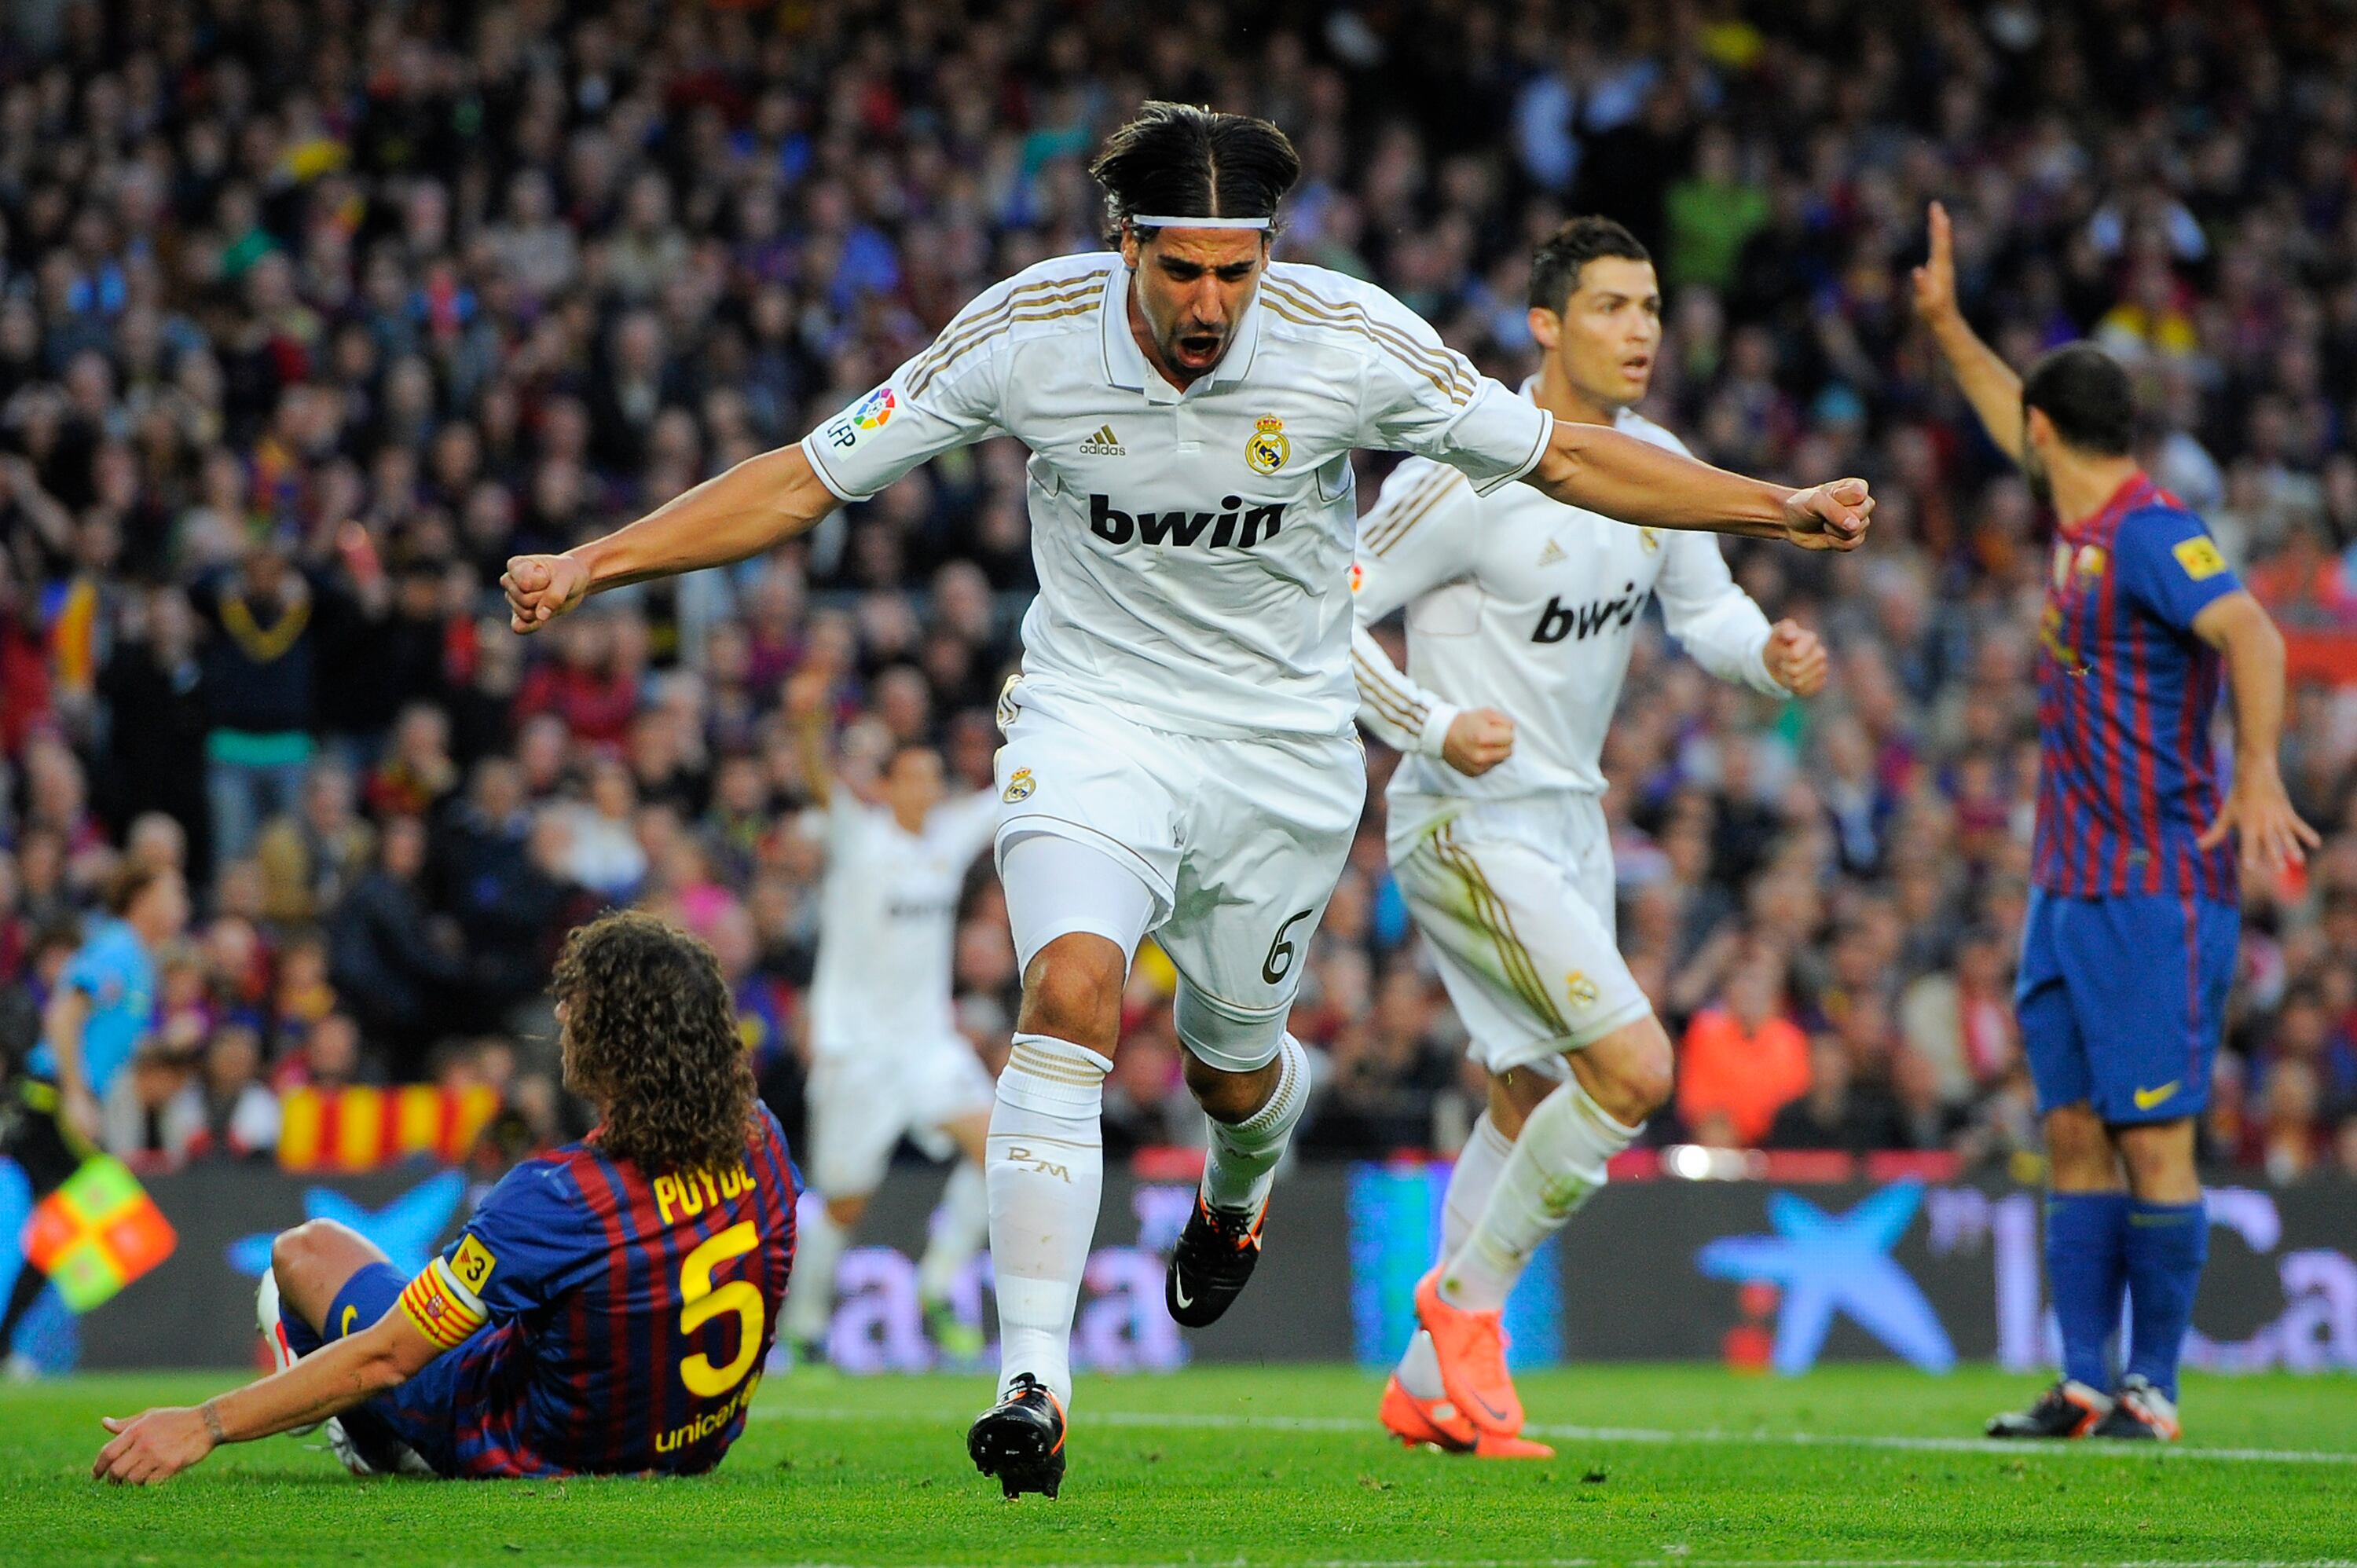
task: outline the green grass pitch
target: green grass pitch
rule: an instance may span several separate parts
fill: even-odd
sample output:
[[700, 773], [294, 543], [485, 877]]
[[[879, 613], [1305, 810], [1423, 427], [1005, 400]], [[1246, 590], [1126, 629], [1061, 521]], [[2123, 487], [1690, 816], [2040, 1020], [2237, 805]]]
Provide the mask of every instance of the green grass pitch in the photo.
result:
[[1483, 1463], [1399, 1449], [1372, 1423], [1377, 1381], [1353, 1369], [1271, 1367], [1082, 1381], [1064, 1496], [1006, 1504], [964, 1458], [963, 1429], [988, 1391], [977, 1378], [848, 1379], [823, 1371], [770, 1378], [745, 1434], [717, 1474], [702, 1479], [461, 1484], [347, 1478], [316, 1436], [231, 1447], [159, 1490], [112, 1490], [87, 1480], [101, 1414], [200, 1397], [221, 1385], [219, 1376], [112, 1376], [0, 1391], [0, 1563], [59, 1564], [1135, 1564], [1648, 1563], [1684, 1568], [1738, 1563], [2357, 1563], [2357, 1381], [2347, 1378], [2193, 1379], [2185, 1391], [2190, 1437], [2173, 1451], [2075, 1444], [2005, 1450], [1972, 1440], [1986, 1415], [2032, 1392], [2031, 1380], [1971, 1368], [1945, 1377], [1846, 1366], [1790, 1381], [1701, 1368], [1577, 1368], [1523, 1380], [1534, 1431], [1559, 1446], [1555, 1462]]

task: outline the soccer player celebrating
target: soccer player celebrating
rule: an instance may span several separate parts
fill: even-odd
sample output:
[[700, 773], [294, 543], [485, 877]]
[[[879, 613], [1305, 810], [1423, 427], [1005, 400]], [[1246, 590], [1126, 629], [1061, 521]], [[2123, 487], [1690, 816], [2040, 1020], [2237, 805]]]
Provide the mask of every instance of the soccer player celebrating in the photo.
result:
[[[2195, 1162], [2195, 1119], [2205, 1106], [2240, 935], [2235, 841], [2244, 865], [2269, 872], [2300, 862], [2318, 836], [2292, 810], [2276, 763], [2286, 684], [2284, 642], [2263, 609], [2240, 585], [2197, 516], [2154, 485], [2132, 460], [2133, 394], [2126, 371], [2091, 344], [2066, 345], [2018, 377], [1969, 328], [1957, 304], [1949, 218], [1932, 206], [1928, 263], [1912, 274], [1916, 307], [1991, 439], [2016, 462], [2059, 521], [2041, 627], [2040, 677], [2040, 781], [2016, 1008], [2037, 1088], [2050, 1165], [2045, 1260], [2064, 1348], [2063, 1377], [2030, 1408], [1990, 1421], [1991, 1436], [2177, 1438], [2177, 1368], [2207, 1249], [2207, 1221]], [[2222, 796], [2209, 736], [2222, 671], [2233, 690], [2237, 746], [2231, 781]], [[2112, 1383], [2104, 1347], [2120, 1320], [2124, 1290], [2134, 1319], [2123, 1377]]]
[[[1606, 1181], [1606, 1165], [1672, 1091], [1672, 1044], [1616, 948], [1614, 877], [1599, 758], [1645, 600], [1659, 596], [1670, 632], [1713, 674], [1774, 695], [1813, 695], [1824, 682], [1827, 658], [1817, 636], [1789, 620], [1773, 626], [1732, 579], [1712, 536], [1635, 529], [1523, 487], [1480, 497], [1452, 470], [1413, 457], [1394, 473], [1360, 531], [1354, 651], [1362, 723], [1407, 754], [1388, 788], [1389, 838], [1394, 871], [1490, 1079], [1490, 1102], [1450, 1175], [1439, 1264], [1418, 1290], [1419, 1328], [1384, 1393], [1380, 1417], [1402, 1440], [1493, 1456], [1550, 1456], [1552, 1449], [1516, 1437], [1523, 1413], [1504, 1362], [1501, 1306], [1533, 1251]], [[1680, 454], [1678, 438], [1631, 411], [1646, 393], [1662, 338], [1660, 290], [1648, 252], [1620, 223], [1593, 216], [1566, 221], [1533, 257], [1529, 326], [1545, 358], [1522, 394], [1561, 422], [1606, 426]], [[1402, 674], [1364, 626], [1407, 604], [1411, 676]]]
[[[26, 1174], [36, 1203], [69, 1180], [99, 1148], [102, 1101], [153, 1026], [158, 952], [184, 930], [190, 908], [181, 873], [172, 865], [131, 858], [116, 870], [105, 891], [106, 918], [97, 921], [67, 965], [44, 1010], [41, 1040], [27, 1057], [16, 1106], [0, 1109], [0, 1154], [13, 1158]], [[0, 1351], [6, 1349], [48, 1280], [28, 1259], [20, 1269], [0, 1321]], [[31, 1359], [12, 1352], [7, 1359], [11, 1376], [33, 1376]]]
[[585, 1141], [518, 1165], [486, 1197], [452, 1245], [407, 1282], [370, 1241], [333, 1221], [313, 1220], [278, 1236], [258, 1299], [279, 1371], [194, 1408], [156, 1409], [103, 1424], [115, 1434], [96, 1457], [93, 1476], [117, 1482], [159, 1482], [199, 1462], [217, 1445], [298, 1430], [330, 1417], [333, 1445], [355, 1474], [396, 1472], [470, 1478], [608, 1473], [698, 1474], [717, 1465], [742, 1429], [774, 1332], [792, 1260], [794, 1187], [782, 1130], [758, 1101], [717, 961], [703, 943], [643, 912], [619, 912], [574, 931], [558, 960], [554, 979], [565, 1082], [597, 1103], [602, 1122]]
[[1279, 201], [1300, 171], [1295, 150], [1272, 124], [1183, 105], [1149, 102], [1095, 160], [1118, 251], [1041, 262], [974, 301], [925, 351], [798, 446], [749, 459], [626, 529], [562, 554], [515, 558], [506, 577], [514, 627], [529, 632], [598, 589], [752, 555], [949, 448], [1004, 433], [1029, 447], [1028, 499], [1040, 594], [1026, 618], [1024, 671], [1002, 701], [996, 854], [1025, 986], [1010, 1060], [999, 1079], [985, 1170], [1002, 1353], [1000, 1400], [969, 1432], [969, 1453], [1009, 1493], [1055, 1490], [1064, 1472], [1070, 1330], [1101, 1197], [1101, 1089], [1117, 1043], [1122, 988], [1135, 945], [1151, 930], [1181, 975], [1174, 1009], [1190, 1088], [1212, 1122], [1200, 1202], [1173, 1251], [1165, 1300], [1181, 1325], [1208, 1325], [1227, 1309], [1255, 1266], [1270, 1180], [1308, 1098], [1305, 1054], [1285, 1031], [1300, 961], [1346, 857], [1364, 792], [1349, 658], [1353, 448], [1405, 449], [1451, 466], [1485, 491], [1515, 479], [1641, 525], [1736, 532], [1825, 549], [1857, 545], [1872, 503], [1857, 479], [1796, 491], [1715, 469], [1606, 428], [1563, 422], [1480, 376], [1419, 318], [1377, 287], [1268, 254]]
[[834, 671], [813, 664], [789, 681], [786, 696], [807, 789], [826, 812], [827, 865], [821, 903], [821, 940], [812, 993], [809, 1176], [824, 1205], [801, 1233], [786, 1333], [799, 1358], [817, 1359], [834, 1305], [835, 1268], [903, 1133], [960, 1151], [917, 1274], [928, 1331], [943, 1353], [969, 1360], [983, 1350], [980, 1328], [962, 1321], [949, 1303], [950, 1286], [985, 1240], [988, 1216], [981, 1162], [993, 1103], [993, 1085], [973, 1047], [957, 1030], [952, 1005], [956, 912], [964, 872], [991, 840], [998, 802], [985, 789], [944, 801], [942, 758], [929, 746], [901, 746], [892, 751], [869, 802], [836, 774], [829, 757], [825, 702]]

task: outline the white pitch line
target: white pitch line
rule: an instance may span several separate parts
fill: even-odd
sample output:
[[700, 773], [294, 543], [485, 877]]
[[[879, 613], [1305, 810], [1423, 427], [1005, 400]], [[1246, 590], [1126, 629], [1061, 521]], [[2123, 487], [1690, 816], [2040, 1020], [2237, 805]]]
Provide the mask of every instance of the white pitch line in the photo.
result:
[[[1534, 1423], [1523, 1428], [1530, 1436], [1572, 1441], [1661, 1444], [1720, 1444], [1836, 1447], [2029, 1457], [2061, 1455], [2305, 1465], [2357, 1466], [2357, 1452], [2099, 1444], [2093, 1442], [2011, 1442], [1981, 1438], [1865, 1434], [1669, 1430]], [[1161, 1412], [1114, 1411], [1084, 1412], [1080, 1423], [1139, 1428], [1297, 1431], [1377, 1434], [1373, 1422], [1354, 1417], [1252, 1415], [1225, 1412]], [[853, 1408], [810, 1408], [784, 1403], [756, 1408], [754, 1419], [937, 1424], [938, 1417], [918, 1412], [899, 1413]], [[1700, 1567], [1681, 1558], [1686, 1568]]]

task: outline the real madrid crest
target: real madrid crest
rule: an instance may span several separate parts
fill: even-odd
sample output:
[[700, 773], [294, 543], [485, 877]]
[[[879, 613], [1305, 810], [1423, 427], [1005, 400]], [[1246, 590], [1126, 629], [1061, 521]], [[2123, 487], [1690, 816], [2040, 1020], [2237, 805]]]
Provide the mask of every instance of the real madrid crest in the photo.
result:
[[1031, 768], [1017, 768], [1010, 777], [1002, 795], [1003, 800], [1008, 803], [1019, 802], [1028, 798], [1034, 791], [1035, 784]]
[[1254, 431], [1247, 441], [1245, 453], [1248, 464], [1257, 472], [1264, 475], [1273, 475], [1286, 462], [1290, 454], [1289, 439], [1283, 434], [1283, 421], [1275, 415], [1265, 415], [1258, 419]]

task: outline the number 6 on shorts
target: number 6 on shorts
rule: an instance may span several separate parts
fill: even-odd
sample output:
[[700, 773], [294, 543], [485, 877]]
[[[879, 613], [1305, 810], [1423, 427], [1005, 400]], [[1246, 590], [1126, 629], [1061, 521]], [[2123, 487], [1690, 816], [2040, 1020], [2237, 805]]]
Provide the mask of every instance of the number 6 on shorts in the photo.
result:
[[1285, 939], [1295, 925], [1312, 914], [1314, 910], [1306, 908], [1288, 917], [1277, 929], [1262, 969], [1262, 979], [1272, 986], [1280, 983], [1290, 972], [1296, 951], [1295, 945]]

